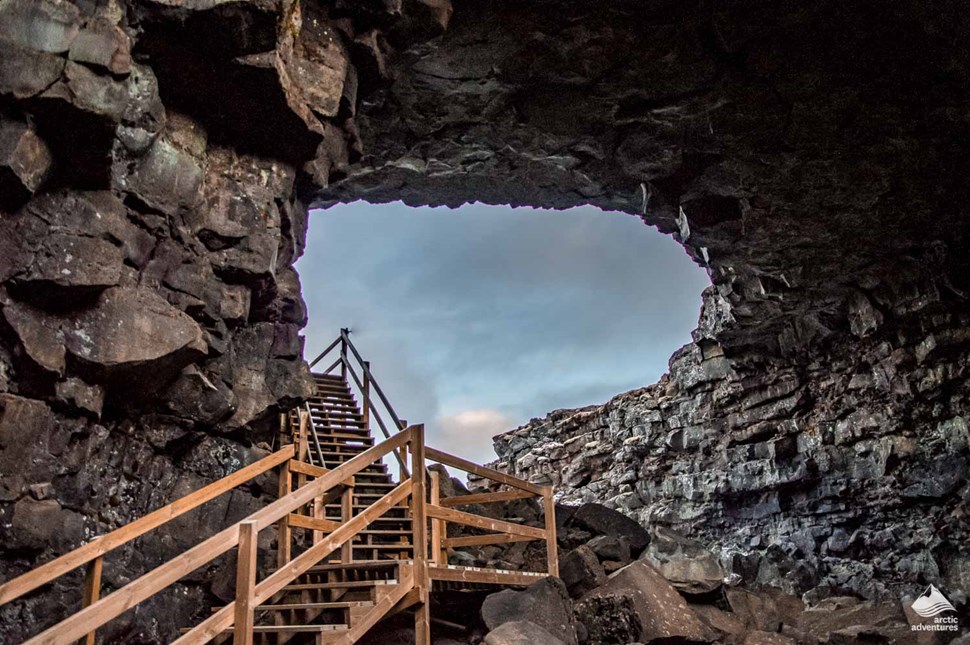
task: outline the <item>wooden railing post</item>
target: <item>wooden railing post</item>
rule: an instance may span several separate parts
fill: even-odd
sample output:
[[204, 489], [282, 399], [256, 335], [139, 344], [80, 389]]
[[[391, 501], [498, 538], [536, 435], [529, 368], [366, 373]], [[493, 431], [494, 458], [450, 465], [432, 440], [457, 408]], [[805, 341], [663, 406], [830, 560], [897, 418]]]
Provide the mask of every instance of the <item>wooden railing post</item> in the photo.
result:
[[258, 525], [256, 521], [246, 520], [239, 523], [239, 535], [237, 563], [236, 591], [234, 613], [234, 645], [253, 645], [256, 574], [258, 548]]
[[[288, 516], [285, 516], [277, 522], [277, 538], [278, 568], [282, 568], [290, 561], [291, 551], [291, 530]], [[279, 475], [278, 498], [281, 499], [289, 495], [292, 490], [292, 476], [290, 470], [290, 462], [288, 461], [282, 464]]]
[[[82, 608], [87, 607], [97, 601], [100, 597], [103, 557], [99, 556], [88, 563], [85, 580], [82, 604]], [[78, 645], [94, 645], [96, 637], [96, 630], [92, 630], [82, 639], [78, 643]]]
[[415, 583], [419, 589], [419, 602], [415, 610], [415, 645], [430, 645], [429, 591], [430, 581], [427, 563], [427, 555], [428, 547], [425, 480], [426, 475], [425, 458], [424, 425], [412, 426], [412, 439], [411, 443], [412, 519], [414, 542], [414, 561]]
[[[342, 523], [347, 523], [352, 519], [353, 513], [353, 501], [355, 480], [353, 477], [341, 494], [341, 519]], [[344, 543], [341, 548], [341, 560], [344, 564], [353, 562], [353, 538]]]
[[[447, 565], [447, 555], [443, 545], [443, 540], [445, 536], [445, 526], [443, 520], [436, 519], [432, 519], [431, 524], [431, 561], [436, 564]], [[431, 485], [430, 500], [431, 506], [438, 506], [440, 503], [440, 473], [433, 469], [430, 473]]]
[[556, 531], [555, 504], [553, 495], [554, 491], [552, 486], [544, 486], [543, 491], [544, 514], [547, 548], [547, 571], [549, 575], [558, 577], [559, 573], [558, 568], [558, 553]]
[[[323, 493], [322, 493], [313, 499], [312, 518], [321, 520], [326, 519], [325, 506], [324, 507], [325, 499]], [[312, 529], [312, 543], [315, 544], [319, 543], [323, 538], [323, 531], [318, 529]]]

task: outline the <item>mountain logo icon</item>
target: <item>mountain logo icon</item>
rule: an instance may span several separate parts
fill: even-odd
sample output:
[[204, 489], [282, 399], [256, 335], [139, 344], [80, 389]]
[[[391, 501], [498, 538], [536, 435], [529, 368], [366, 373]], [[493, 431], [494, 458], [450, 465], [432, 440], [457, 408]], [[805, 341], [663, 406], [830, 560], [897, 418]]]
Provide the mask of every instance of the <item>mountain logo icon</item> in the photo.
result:
[[941, 591], [931, 584], [912, 604], [912, 608], [915, 613], [922, 617], [927, 618], [933, 617], [947, 611], [956, 611], [954, 607], [942, 593]]

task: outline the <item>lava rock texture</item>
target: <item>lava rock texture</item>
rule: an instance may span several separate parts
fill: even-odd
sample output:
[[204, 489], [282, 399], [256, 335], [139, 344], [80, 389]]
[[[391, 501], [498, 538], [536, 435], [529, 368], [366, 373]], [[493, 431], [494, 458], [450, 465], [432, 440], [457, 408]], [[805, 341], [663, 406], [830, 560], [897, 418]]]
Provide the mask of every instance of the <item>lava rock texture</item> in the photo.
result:
[[[664, 523], [731, 550], [741, 570], [793, 589], [880, 594], [906, 584], [939, 579], [947, 591], [969, 590], [966, 538], [968, 292], [967, 238], [970, 156], [968, 17], [962, 2], [671, 2], [664, 0], [286, 0], [9, 0], [0, 4], [0, 572], [5, 579], [262, 454], [254, 445], [272, 436], [277, 413], [308, 395], [310, 386], [298, 333], [307, 318], [293, 264], [303, 249], [308, 207], [356, 199], [456, 205], [469, 200], [557, 207], [591, 204], [632, 214], [676, 237], [713, 278], [694, 343], [675, 354], [668, 379], [595, 409], [559, 413], [498, 441], [507, 468], [562, 484], [568, 498], [605, 500], [640, 520]], [[220, 590], [201, 576], [176, 587], [177, 607], [163, 617], [149, 604], [131, 613], [106, 638], [129, 642], [163, 641]], [[71, 608], [79, 586], [69, 582], [0, 610], [0, 640], [13, 641]], [[158, 547], [131, 552], [107, 585], [116, 587], [190, 536], [200, 536], [259, 500], [258, 486], [179, 534], [161, 532]]]

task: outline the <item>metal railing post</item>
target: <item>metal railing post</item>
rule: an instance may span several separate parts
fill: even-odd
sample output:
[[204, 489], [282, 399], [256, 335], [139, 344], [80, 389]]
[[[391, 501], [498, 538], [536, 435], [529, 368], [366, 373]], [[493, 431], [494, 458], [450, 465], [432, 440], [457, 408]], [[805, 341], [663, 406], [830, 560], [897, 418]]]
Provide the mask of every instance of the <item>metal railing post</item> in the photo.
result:
[[348, 363], [348, 346], [350, 329], [346, 328], [342, 328], [341, 331], [340, 356], [341, 366], [341, 375], [345, 381], [347, 377]]
[[370, 361], [364, 361], [363, 366], [364, 366], [362, 378], [363, 378], [362, 407], [362, 418], [365, 430], [370, 434], [370, 409], [371, 405], [370, 398]]

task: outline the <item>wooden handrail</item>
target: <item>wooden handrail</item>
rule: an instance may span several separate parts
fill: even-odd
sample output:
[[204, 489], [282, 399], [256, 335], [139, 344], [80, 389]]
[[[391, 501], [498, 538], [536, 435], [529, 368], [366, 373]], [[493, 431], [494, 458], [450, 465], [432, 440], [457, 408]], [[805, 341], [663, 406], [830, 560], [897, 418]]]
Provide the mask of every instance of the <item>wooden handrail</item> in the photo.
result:
[[401, 420], [394, 410], [390, 402], [364, 360], [350, 339], [348, 330], [342, 328], [341, 333], [341, 337], [346, 345], [362, 367], [365, 375], [370, 379], [371, 386], [378, 396], [390, 414], [392, 420], [397, 428], [401, 428]]
[[494, 492], [455, 496], [441, 499], [440, 506], [447, 507], [451, 507], [494, 503], [524, 499], [530, 499], [536, 497], [536, 494], [523, 490], [509, 490]]
[[[232, 628], [237, 645], [252, 645], [254, 608], [269, 601], [293, 581], [339, 549], [344, 563], [352, 564], [351, 540], [371, 523], [408, 500], [412, 522], [412, 564], [402, 566], [398, 588], [381, 602], [392, 605], [409, 593], [415, 603], [415, 625], [418, 642], [427, 642], [430, 633], [428, 612], [430, 583], [447, 570], [447, 548], [546, 539], [548, 574], [558, 574], [552, 487], [542, 487], [425, 446], [423, 425], [409, 427], [331, 470], [300, 461], [296, 446], [288, 446], [267, 457], [0, 587], [7, 602], [75, 568], [92, 562], [82, 609], [27, 641], [25, 645], [67, 645], [82, 639], [92, 644], [96, 630], [133, 607], [234, 548], [238, 549], [235, 599], [174, 641], [179, 645], [199, 645]], [[179, 516], [214, 497], [277, 466], [281, 466], [280, 498], [102, 598], [97, 595], [103, 554]], [[412, 472], [422, 475], [411, 476], [354, 516], [352, 493], [356, 474], [392, 453], [403, 452], [407, 445], [410, 449]], [[433, 472], [431, 501], [426, 500], [426, 458], [492, 479], [515, 489], [441, 500], [437, 492], [438, 476]], [[545, 528], [536, 528], [456, 510], [450, 506], [527, 498], [542, 495], [545, 506]], [[259, 532], [273, 525], [287, 527], [277, 538], [286, 540], [277, 559], [277, 569], [261, 582], [256, 582]], [[293, 526], [314, 531], [313, 545], [291, 560], [288, 529]], [[339, 496], [342, 514], [339, 522], [314, 513], [312, 518], [293, 514], [312, 501], [316, 512]], [[487, 535], [446, 538], [446, 522], [492, 531]], [[379, 617], [374, 615], [348, 633], [361, 633]], [[302, 484], [295, 490], [290, 489], [293, 473]], [[429, 568], [429, 546], [436, 569]], [[429, 520], [434, 531], [428, 536]]]
[[[165, 563], [53, 626], [28, 641], [26, 645], [66, 645], [73, 642], [162, 590], [196, 569], [236, 546], [239, 540], [239, 522], [209, 538], [176, 558]], [[414, 428], [409, 428], [388, 440], [367, 450], [326, 474], [254, 513], [245, 519], [255, 524], [255, 530], [262, 530], [380, 459], [390, 451], [411, 440]], [[312, 552], [319, 544], [285, 565], [292, 569], [306, 554]]]
[[31, 571], [0, 585], [0, 605], [6, 604], [35, 589], [122, 546], [127, 543], [242, 484], [292, 459], [294, 455], [293, 445], [286, 447], [221, 479], [193, 492], [126, 525], [94, 540]]
[[[321, 542], [319, 542], [256, 585], [254, 591], [254, 604], [259, 605], [264, 603], [311, 567], [340, 547], [342, 543], [353, 538], [362, 529], [410, 494], [412, 487], [412, 480], [407, 480], [356, 516], [349, 522], [342, 525]], [[231, 602], [175, 641], [171, 645], [185, 645], [206, 643], [224, 630], [233, 625], [236, 607], [235, 602]]]
[[544, 488], [540, 486], [490, 468], [482, 466], [461, 458], [429, 447], [426, 451], [426, 456], [428, 460], [457, 468], [466, 472], [475, 474], [488, 479], [531, 493], [536, 496], [543, 496]]
[[548, 536], [547, 531], [539, 528], [516, 524], [483, 516], [434, 505], [427, 505], [425, 510], [428, 518], [445, 520], [450, 523], [461, 524], [491, 531], [532, 538], [538, 540], [545, 540]]

